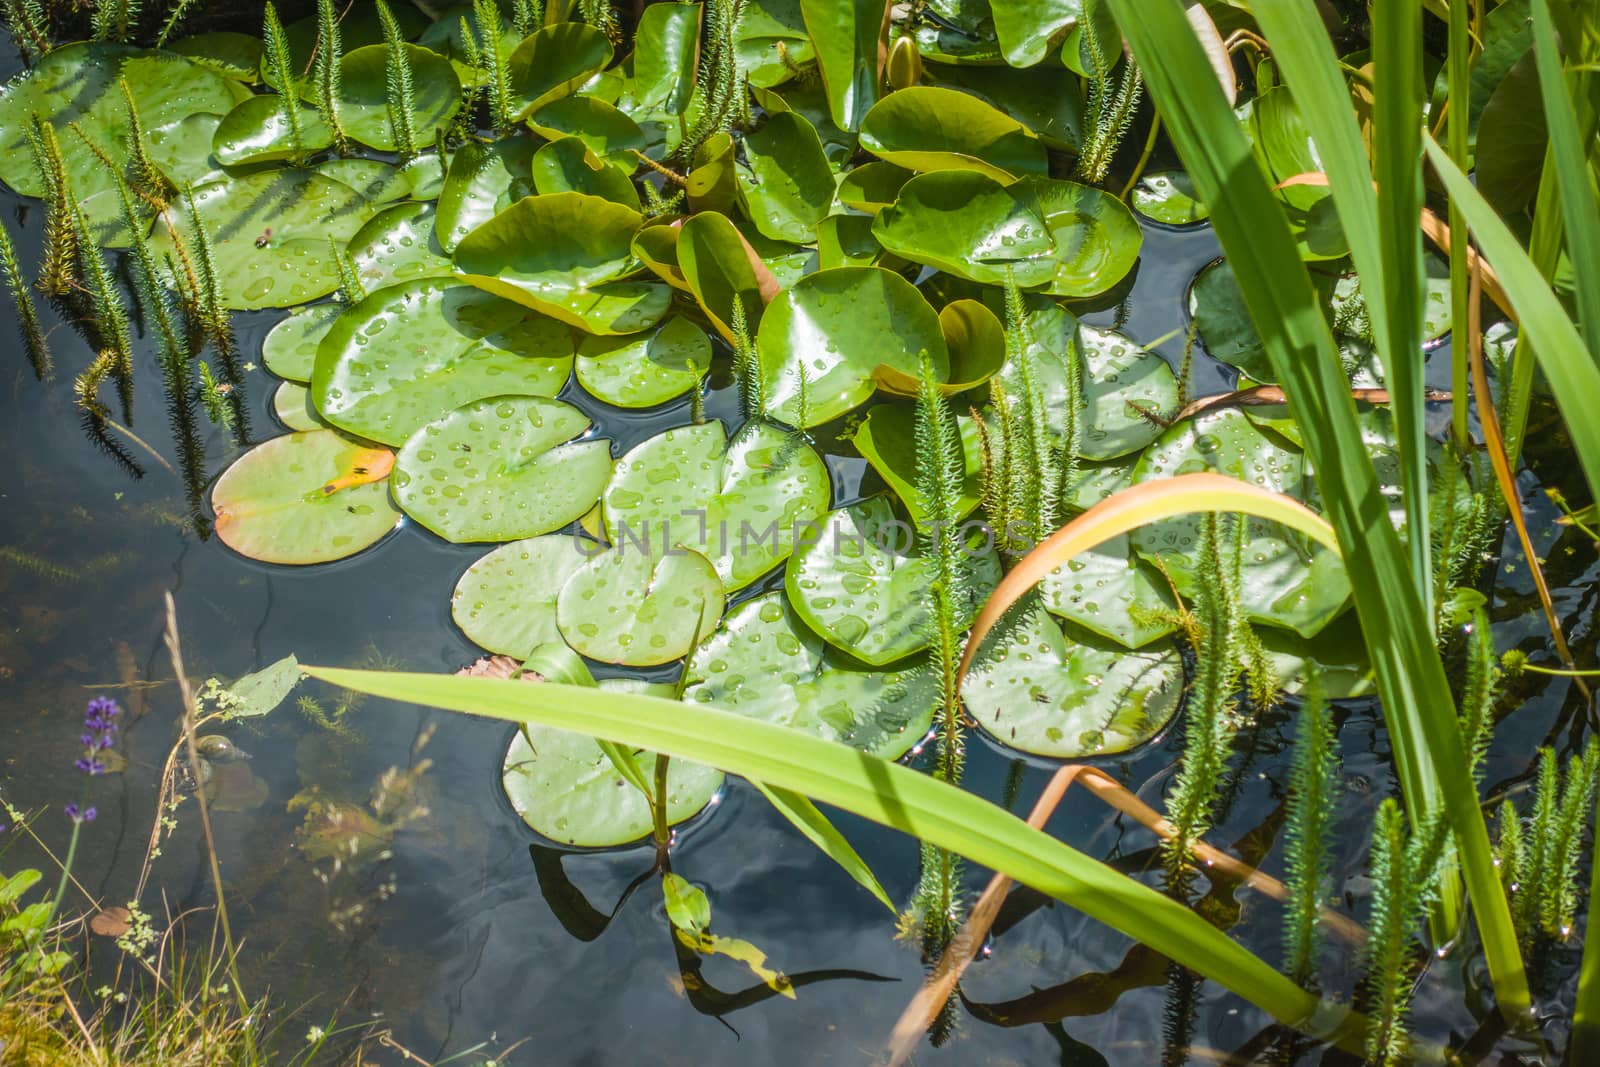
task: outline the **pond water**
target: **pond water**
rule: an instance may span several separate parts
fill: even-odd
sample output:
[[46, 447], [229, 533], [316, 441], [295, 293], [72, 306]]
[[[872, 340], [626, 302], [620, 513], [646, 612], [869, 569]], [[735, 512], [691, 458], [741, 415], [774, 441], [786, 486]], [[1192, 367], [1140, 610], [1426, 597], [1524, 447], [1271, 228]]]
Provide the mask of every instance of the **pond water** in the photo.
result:
[[[559, 850], [529, 831], [502, 795], [499, 770], [509, 728], [372, 698], [343, 717], [353, 736], [331, 734], [286, 705], [255, 729], [233, 728], [254, 779], [213, 816], [248, 991], [270, 989], [285, 1008], [311, 1003], [306, 1026], [337, 1008], [344, 1023], [382, 1018], [400, 1043], [433, 1061], [474, 1045], [531, 1039], [507, 1063], [854, 1064], [872, 1060], [924, 973], [914, 945], [896, 940], [892, 918], [741, 782], [731, 781], [709, 809], [679, 829], [673, 868], [708, 892], [718, 933], [750, 940], [795, 981], [795, 1001], [775, 996], [737, 964], [676, 952], [645, 845], [602, 852]], [[127, 770], [93, 782], [99, 819], [86, 828], [77, 875], [109, 902], [128, 898], [145, 853], [162, 759], [173, 739], [177, 697], [160, 639], [162, 594], [174, 592], [190, 675], [233, 678], [293, 652], [306, 662], [453, 672], [481, 654], [451, 623], [446, 593], [483, 548], [448, 544], [409, 521], [373, 548], [339, 563], [294, 569], [249, 561], [192, 529], [164, 415], [153, 346], [142, 343], [133, 429], [154, 453], [129, 445], [145, 476], [135, 479], [81, 433], [69, 381], [88, 353], [70, 329], [52, 331], [58, 378], [40, 385], [17, 352], [0, 396], [0, 791], [24, 809], [74, 799], [79, 715], [95, 685], [150, 682], [118, 693], [139, 717], [126, 730]], [[1141, 947], [1062, 906], [1020, 891], [1001, 914], [991, 952], [968, 973], [957, 1032], [940, 1048], [924, 1047], [917, 1062], [973, 1064], [1217, 1063], [1260, 1047], [1271, 1020], [1221, 988], [1173, 974]], [[1085, 318], [1152, 342], [1176, 365], [1182, 350], [1187, 286], [1218, 250], [1208, 231], [1149, 225], [1137, 277]], [[300, 848], [294, 798], [364, 802], [381, 773], [431, 760], [420, 788], [429, 813], [395, 835], [389, 858], [339, 869]], [[1373, 809], [1395, 789], [1387, 739], [1374, 704], [1340, 704], [1341, 790], [1336, 876], [1344, 907], [1359, 918], [1366, 907], [1365, 850]], [[1593, 548], [1560, 527], [1538, 488], [1577, 477], [1554, 435], [1537, 430], [1523, 486], [1533, 529], [1578, 661], [1594, 660], [1597, 571]], [[1268, 850], [1279, 833], [1292, 715], [1280, 709], [1242, 736], [1235, 790], [1211, 839], [1250, 855]], [[1485, 780], [1492, 796], [1526, 778], [1537, 744], [1564, 742], [1580, 702], [1564, 681], [1522, 679], [1504, 704], [1514, 715], [1498, 733]], [[1460, 948], [1428, 969], [1412, 1013], [1419, 1037], [1458, 1040], [1480, 1026], [1482, 966]], [[1127, 871], [1160, 871], [1154, 837], [1077, 791], [1050, 820], [1049, 832]], [[1489, 575], [1497, 646], [1548, 658], [1548, 636], [1525, 568], [1512, 540]], [[173, 913], [214, 903], [192, 806], [158, 860], [144, 906]], [[966, 786], [1025, 813], [1051, 770], [973, 737]], [[919, 861], [914, 841], [842, 814], [836, 819], [897, 901], [912, 893]], [[684, 400], [641, 415], [611, 409], [571, 387], [562, 397], [592, 416], [616, 454], [690, 417]], [[1104, 766], [1148, 801], [1159, 799], [1179, 750], [1179, 728]], [[1277, 958], [1277, 906], [1219, 878], [1212, 895], [1238, 916], [1233, 934], [1268, 959]], [[866, 466], [824, 428], [817, 437], [834, 477], [834, 505], [857, 498]], [[43, 214], [37, 203], [4, 193], [0, 206], [31, 269]], [[282, 431], [271, 415], [272, 378], [261, 368], [248, 373], [244, 401], [256, 441]], [[281, 311], [238, 315], [240, 347], [252, 362]], [[708, 412], [733, 421], [739, 408], [720, 358]], [[1568, 998], [1576, 950], [1558, 950], [1543, 985]], [[1195, 395], [1227, 389], [1232, 371], [1198, 358]], [[1475, 1047], [1513, 1052], [1534, 1047], [1489, 1024]], [[207, 442], [207, 469], [214, 478], [239, 451], [216, 433]], [[1348, 989], [1355, 964], [1335, 948], [1327, 984]], [[61, 848], [67, 821], [52, 812], [38, 824], [47, 843]], [[334, 708], [341, 694], [309, 681], [298, 692]], [[1447, 345], [1431, 355], [1433, 377], [1448, 377]], [[742, 594], [778, 587], [777, 573]], [[967, 872], [974, 895], [986, 873]]]

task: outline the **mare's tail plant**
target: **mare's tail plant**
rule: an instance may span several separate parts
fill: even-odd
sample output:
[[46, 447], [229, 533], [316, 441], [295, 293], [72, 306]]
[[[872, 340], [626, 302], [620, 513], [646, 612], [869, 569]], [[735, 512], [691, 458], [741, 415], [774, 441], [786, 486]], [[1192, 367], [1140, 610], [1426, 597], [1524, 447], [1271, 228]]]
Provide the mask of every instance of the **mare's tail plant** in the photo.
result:
[[44, 380], [53, 374], [53, 361], [38, 316], [32, 293], [18, 261], [8, 229], [0, 224], [0, 264], [16, 310], [20, 335], [30, 364], [39, 380]]
[[150, 157], [144, 132], [132, 92], [125, 78], [118, 81], [124, 101], [129, 125], [129, 156], [126, 168], [126, 176], [133, 190], [140, 198], [158, 211], [165, 210], [176, 188]]
[[115, 378], [124, 421], [132, 422], [133, 380], [132, 330], [125, 305], [101, 253], [95, 244], [81, 210], [73, 209], [73, 246], [78, 249], [78, 270], [85, 281], [87, 312], [78, 320], [97, 355], [73, 383], [78, 406], [102, 427], [108, 415], [98, 399], [98, 388], [108, 378]]
[[622, 36], [622, 32], [615, 8], [609, 0], [578, 0], [578, 11], [580, 21], [599, 29], [615, 44], [620, 43]]
[[749, 94], [737, 60], [735, 41], [738, 26], [748, 0], [704, 0], [700, 52], [690, 110], [697, 117], [680, 143], [676, 156], [681, 162], [692, 160], [697, 148], [713, 135], [747, 125], [750, 120]]
[[1337, 779], [1335, 737], [1331, 714], [1314, 678], [1300, 708], [1289, 782], [1286, 838], [1288, 899], [1284, 919], [1284, 967], [1290, 977], [1304, 988], [1314, 989], [1321, 942], [1320, 916], [1325, 883], [1330, 875], [1334, 783]]
[[140, 14], [140, 0], [96, 0], [92, 14], [92, 34], [95, 41], [127, 42], [137, 28]]
[[544, 20], [544, 0], [512, 0], [512, 23], [514, 31], [519, 38], [525, 38], [542, 27]]
[[1404, 1061], [1410, 1043], [1404, 1026], [1412, 986], [1413, 936], [1439, 888], [1440, 867], [1448, 832], [1441, 812], [1430, 814], [1419, 827], [1408, 832], [1405, 817], [1392, 797], [1384, 799], [1375, 817], [1371, 861], [1372, 898], [1367, 941], [1362, 952], [1367, 970], [1365, 981], [1369, 1026], [1366, 1047], [1368, 1061], [1386, 1066]]
[[1555, 752], [1541, 748], [1531, 819], [1524, 821], [1509, 798], [1499, 809], [1497, 859], [1502, 882], [1506, 885], [1519, 938], [1529, 947], [1541, 939], [1566, 939], [1573, 929], [1577, 902], [1578, 861], [1583, 832], [1594, 806], [1597, 780], [1600, 776], [1600, 745], [1592, 738], [1582, 754], [1569, 759], [1564, 774], [1558, 774]]
[[49, 18], [39, 0], [4, 0], [6, 21], [11, 30], [13, 39], [25, 61], [31, 65], [52, 50]]
[[[499, 137], [508, 136], [517, 124], [512, 98], [510, 69], [503, 42], [503, 28], [499, 6], [494, 0], [474, 0], [474, 10], [478, 38], [473, 48], [477, 56], [476, 65], [481, 67], [487, 75], [487, 91], [491, 123]], [[473, 37], [464, 19], [463, 37], [471, 43]]]
[[416, 109], [412, 67], [402, 30], [385, 0], [374, 0], [382, 26], [386, 53], [386, 102], [396, 149], [403, 160], [410, 160], [418, 154], [419, 148], [414, 119]]
[[167, 17], [156, 38], [156, 48], [164, 47], [167, 42], [199, 0], [173, 0]]
[[45, 189], [46, 212], [43, 229], [41, 265], [35, 284], [40, 292], [55, 301], [65, 303], [79, 288], [79, 256], [76, 198], [60, 152], [59, 142], [54, 127], [35, 115], [28, 133], [30, 146]]
[[333, 0], [317, 0], [317, 48], [314, 72], [318, 104], [324, 121], [329, 129], [335, 151], [342, 156], [347, 153], [349, 146], [348, 136], [342, 124], [340, 112], [340, 99], [342, 91], [342, 46], [339, 15]]
[[733, 352], [732, 365], [739, 392], [743, 414], [747, 421], [754, 422], [765, 417], [766, 405], [764, 382], [755, 344], [749, 332], [746, 312], [742, 298], [736, 298], [732, 302], [730, 327], [733, 337], [732, 348]]
[[1116, 73], [1117, 62], [1106, 58], [1097, 35], [1094, 18], [1089, 17], [1082, 20], [1085, 47], [1090, 55], [1090, 89], [1083, 122], [1085, 132], [1078, 159], [1076, 172], [1079, 179], [1092, 184], [1105, 180], [1116, 151], [1128, 133], [1142, 97], [1143, 85], [1142, 73], [1132, 58], [1125, 59]]
[[264, 6], [263, 21], [263, 55], [269, 77], [277, 84], [280, 116], [288, 133], [291, 147], [297, 158], [305, 153], [305, 139], [301, 121], [300, 103], [296, 89], [296, 76], [284, 28], [274, 3], [269, 0]]
[[228, 382], [236, 388], [241, 384], [237, 358], [237, 343], [233, 330], [232, 320], [223, 297], [214, 248], [208, 226], [199, 208], [193, 185], [185, 185], [183, 194], [188, 217], [196, 270], [197, 294], [195, 311], [202, 334], [216, 352]]
[[340, 279], [339, 291], [342, 300], [348, 305], [353, 305], [366, 298], [367, 292], [347, 251], [337, 239], [329, 237], [330, 250]]

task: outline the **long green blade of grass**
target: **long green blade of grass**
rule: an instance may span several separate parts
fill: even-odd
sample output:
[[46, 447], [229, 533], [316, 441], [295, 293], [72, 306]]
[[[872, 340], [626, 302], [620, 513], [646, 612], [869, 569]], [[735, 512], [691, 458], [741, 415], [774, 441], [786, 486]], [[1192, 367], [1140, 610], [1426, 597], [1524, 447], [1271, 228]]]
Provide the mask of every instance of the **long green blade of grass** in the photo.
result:
[[1409, 808], [1414, 818], [1442, 804], [1460, 845], [1464, 872], [1497, 995], [1503, 1011], [1520, 1016], [1530, 1003], [1525, 972], [1457, 724], [1448, 683], [1434, 645], [1433, 630], [1408, 559], [1389, 520], [1374, 468], [1362, 441], [1354, 405], [1334, 341], [1282, 213], [1176, 0], [1109, 0], [1143, 68], [1155, 102], [1215, 228], [1305, 440], [1330, 521], [1339, 536]]
[[1600, 372], [1553, 290], [1512, 232], [1465, 175], [1450, 160], [1447, 153], [1430, 138], [1425, 143], [1429, 159], [1452, 199], [1460, 208], [1487, 261], [1493, 267], [1518, 316], [1520, 336], [1526, 340], [1550, 386], [1592, 494], [1600, 499], [1600, 419], [1595, 418], [1594, 399], [1600, 396]]
[[[655, 697], [550, 683], [535, 685], [490, 678], [305, 667], [306, 673], [330, 683], [382, 697], [520, 723], [538, 723], [705, 764], [841, 808], [959, 854], [1062, 901], [1226, 987], [1288, 1024], [1309, 1027], [1319, 1001], [1181, 904], [1058, 841], [996, 805], [936, 779], [841, 744], [710, 707]], [[1340, 1037], [1350, 1038], [1355, 1017], [1346, 1015]]]

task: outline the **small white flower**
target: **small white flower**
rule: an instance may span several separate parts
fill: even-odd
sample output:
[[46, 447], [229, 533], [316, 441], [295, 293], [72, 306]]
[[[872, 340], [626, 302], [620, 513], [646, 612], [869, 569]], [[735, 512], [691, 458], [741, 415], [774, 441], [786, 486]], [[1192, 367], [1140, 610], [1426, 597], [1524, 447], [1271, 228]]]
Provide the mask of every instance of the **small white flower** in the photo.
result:
[[307, 1044], [317, 1044], [324, 1040], [326, 1035], [325, 1030], [320, 1026], [314, 1025], [309, 1028], [306, 1037]]

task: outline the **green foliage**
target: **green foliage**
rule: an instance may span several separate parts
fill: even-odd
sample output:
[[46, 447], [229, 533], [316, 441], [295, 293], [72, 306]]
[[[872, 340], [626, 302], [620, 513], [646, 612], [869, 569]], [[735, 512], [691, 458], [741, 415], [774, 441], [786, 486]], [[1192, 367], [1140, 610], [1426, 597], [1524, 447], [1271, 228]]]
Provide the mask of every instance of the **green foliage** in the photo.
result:
[[622, 32], [615, 8], [609, 0], [578, 0], [579, 20], [600, 30], [614, 43], [621, 42]]
[[53, 47], [50, 35], [50, 19], [40, 0], [4, 0], [5, 20], [11, 31], [12, 37], [26, 61], [33, 62], [47, 54]]
[[1086, 51], [1091, 55], [1090, 85], [1083, 123], [1085, 132], [1076, 166], [1077, 178], [1088, 183], [1104, 181], [1117, 150], [1131, 129], [1143, 92], [1143, 76], [1137, 64], [1130, 59], [1109, 65], [1097, 36], [1096, 19], [1088, 16], [1081, 23]]
[[1458, 715], [1463, 743], [1468, 758], [1469, 770], [1475, 782], [1481, 781], [1483, 762], [1493, 737], [1494, 721], [1494, 708], [1500, 674], [1496, 667], [1492, 632], [1487, 612], [1481, 606], [1474, 611], [1466, 636], [1466, 669], [1458, 706]]
[[41, 326], [31, 290], [17, 260], [13, 243], [8, 229], [0, 224], [0, 266], [17, 315], [19, 332], [31, 366], [40, 381], [53, 375], [53, 361]]
[[1440, 815], [1429, 816], [1417, 830], [1409, 832], [1399, 806], [1389, 797], [1382, 802], [1375, 817], [1371, 861], [1372, 898], [1367, 941], [1362, 951], [1367, 973], [1364, 984], [1371, 1022], [1366, 1045], [1368, 1061], [1386, 1066], [1405, 1061], [1410, 1039], [1404, 1028], [1412, 986], [1413, 944], [1415, 931], [1438, 889], [1440, 862], [1449, 831]]
[[1336, 740], [1330, 711], [1315, 681], [1307, 691], [1297, 718], [1297, 729], [1288, 785], [1288, 812], [1286, 829], [1288, 898], [1284, 919], [1284, 968], [1295, 981], [1308, 989], [1315, 988], [1318, 957], [1321, 949], [1320, 915], [1330, 873], [1333, 838], [1334, 792], [1338, 777]]
[[155, 40], [156, 48], [164, 47], [173, 34], [196, 6], [205, 0], [171, 0], [169, 12]]
[[340, 98], [342, 90], [341, 65], [343, 54], [338, 12], [333, 0], [317, 0], [317, 45], [314, 70], [317, 100], [322, 116], [332, 136], [334, 149], [341, 157], [349, 150], [349, 139], [340, 118]]
[[478, 40], [473, 44], [473, 35], [463, 22], [463, 38], [470, 43], [475, 55], [473, 65], [482, 68], [487, 76], [487, 90], [491, 122], [498, 136], [507, 137], [516, 125], [517, 106], [513, 102], [508, 56], [502, 45], [503, 30], [499, 5], [493, 0], [474, 0], [474, 9]]
[[86, 317], [83, 321], [97, 356], [74, 383], [78, 407], [102, 422], [108, 415], [97, 397], [99, 386], [109, 377], [115, 377], [124, 420], [131, 419], [133, 395], [133, 376], [132, 331], [126, 307], [101, 254], [95, 244], [80, 210], [74, 209], [72, 216], [74, 228], [72, 243], [79, 250], [77, 270], [85, 280]]
[[340, 295], [346, 304], [353, 305], [366, 298], [367, 292], [345, 246], [336, 238], [329, 237], [330, 255], [337, 269], [340, 280]]
[[734, 299], [731, 304], [732, 357], [733, 371], [739, 390], [743, 414], [747, 420], [754, 421], [765, 417], [766, 407], [764, 380], [755, 344], [749, 332], [743, 299]]
[[211, 421], [226, 430], [234, 430], [234, 410], [229, 399], [230, 386], [214, 377], [208, 364], [202, 361], [199, 365], [199, 398]]
[[192, 184], [184, 186], [183, 195], [191, 225], [193, 259], [196, 270], [196, 296], [194, 311], [204, 338], [211, 344], [221, 363], [228, 382], [236, 387], [240, 383], [237, 362], [237, 346], [231, 316], [224, 302], [209, 225], [199, 211]]
[[133, 95], [126, 79], [119, 79], [119, 85], [126, 107], [129, 126], [129, 156], [126, 168], [126, 177], [135, 193], [143, 200], [158, 210], [164, 209], [175, 190], [167, 177], [149, 156], [148, 147]]
[[75, 198], [70, 179], [64, 165], [55, 128], [35, 115], [28, 132], [30, 148], [43, 183], [46, 206], [40, 271], [35, 283], [40, 292], [54, 300], [66, 300], [77, 288], [79, 249]]
[[748, 0], [703, 0], [700, 52], [689, 113], [697, 116], [679, 146], [675, 157], [681, 161], [693, 160], [696, 150], [714, 135], [747, 126], [751, 119], [749, 94], [736, 52], [737, 30]]
[[301, 122], [300, 105], [295, 87], [298, 83], [283, 25], [272, 0], [268, 0], [264, 7], [263, 20], [263, 53], [269, 79], [279, 87], [278, 99], [280, 114], [289, 133], [290, 143], [297, 157], [305, 153], [305, 139]]
[[95, 0], [92, 12], [92, 31], [94, 41], [104, 41], [127, 42], [137, 28], [141, 5], [140, 0]]
[[1577, 906], [1578, 862], [1584, 830], [1591, 820], [1600, 773], [1600, 745], [1592, 738], [1581, 755], [1568, 760], [1564, 773], [1559, 773], [1556, 756], [1549, 747], [1540, 750], [1531, 817], [1525, 823], [1510, 800], [1503, 801], [1498, 817], [1497, 860], [1501, 877], [1509, 894], [1519, 937], [1530, 947], [1540, 938], [1566, 939], [1572, 931]]
[[524, 38], [539, 29], [544, 24], [544, 0], [512, 0], [512, 13], [514, 30], [519, 37]]
[[402, 160], [414, 158], [419, 150], [414, 117], [417, 112], [412, 70], [403, 33], [388, 4], [383, 0], [374, 0], [382, 26], [387, 59], [386, 78], [387, 107], [395, 144]]

